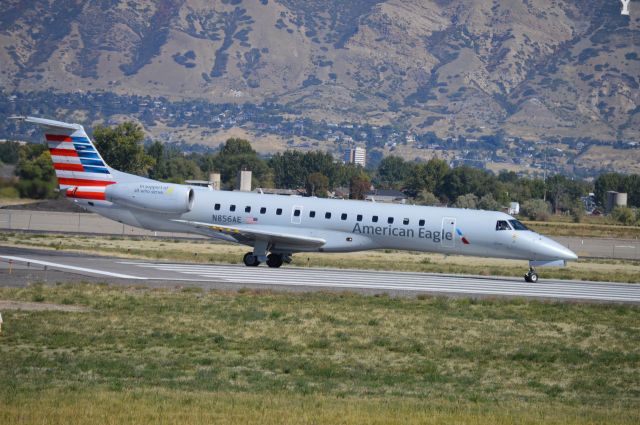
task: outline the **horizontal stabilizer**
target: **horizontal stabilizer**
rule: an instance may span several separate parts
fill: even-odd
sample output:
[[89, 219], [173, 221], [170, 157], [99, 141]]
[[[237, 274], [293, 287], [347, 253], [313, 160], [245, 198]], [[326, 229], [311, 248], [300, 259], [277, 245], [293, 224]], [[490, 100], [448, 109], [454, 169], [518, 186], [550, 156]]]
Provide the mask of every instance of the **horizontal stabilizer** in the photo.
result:
[[29, 123], [37, 124], [51, 128], [54, 128], [70, 130], [77, 130], [82, 129], [82, 126], [78, 124], [67, 123], [59, 121], [41, 118], [26, 116], [13, 116], [9, 118]]

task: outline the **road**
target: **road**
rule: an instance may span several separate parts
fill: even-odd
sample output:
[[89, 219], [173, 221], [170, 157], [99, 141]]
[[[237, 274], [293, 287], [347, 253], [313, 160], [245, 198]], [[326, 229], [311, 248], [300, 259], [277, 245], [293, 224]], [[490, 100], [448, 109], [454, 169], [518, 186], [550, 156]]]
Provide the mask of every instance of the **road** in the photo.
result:
[[[0, 209], [0, 229], [11, 230], [100, 234], [134, 236], [157, 236], [174, 238], [178, 237], [195, 238], [204, 238], [197, 235], [176, 233], [154, 232], [118, 223], [95, 214], [83, 213], [71, 213]], [[565, 237], [552, 237], [557, 241], [577, 253], [579, 257], [602, 258], [633, 259], [640, 260], [640, 241], [635, 239], [593, 238]]]
[[239, 265], [184, 264], [92, 256], [56, 251], [2, 247], [0, 254], [0, 285], [21, 285], [34, 280], [64, 281], [72, 276], [82, 276], [96, 280], [128, 285], [167, 286], [193, 285], [208, 289], [238, 289], [243, 287], [301, 291], [317, 290], [374, 293], [387, 293], [391, 295], [412, 296], [423, 294], [464, 297], [509, 297], [569, 301], [640, 303], [640, 285], [597, 282], [566, 281], [541, 279], [537, 284], [526, 283], [520, 279], [514, 278], [354, 270], [318, 269], [287, 266], [279, 269], [270, 269], [266, 267], [250, 268]]

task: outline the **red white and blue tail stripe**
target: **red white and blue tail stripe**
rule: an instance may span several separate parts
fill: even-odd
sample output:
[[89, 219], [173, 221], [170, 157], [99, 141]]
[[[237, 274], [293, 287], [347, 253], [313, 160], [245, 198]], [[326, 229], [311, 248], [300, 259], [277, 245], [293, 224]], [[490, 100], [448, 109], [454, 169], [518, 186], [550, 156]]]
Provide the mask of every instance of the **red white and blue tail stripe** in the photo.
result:
[[26, 117], [23, 121], [39, 124], [43, 127], [47, 144], [49, 148], [60, 189], [65, 190], [68, 197], [87, 199], [105, 200], [104, 193], [105, 187], [116, 182], [110, 170], [89, 138], [81, 125], [31, 117]]

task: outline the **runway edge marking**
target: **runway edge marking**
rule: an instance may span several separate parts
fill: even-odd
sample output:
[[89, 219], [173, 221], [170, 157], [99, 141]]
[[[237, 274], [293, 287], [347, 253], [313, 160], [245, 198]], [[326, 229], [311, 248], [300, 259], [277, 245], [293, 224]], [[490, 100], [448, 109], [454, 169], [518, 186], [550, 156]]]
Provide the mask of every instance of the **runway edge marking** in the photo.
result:
[[9, 260], [24, 262], [27, 262], [40, 265], [52, 267], [56, 269], [65, 269], [77, 271], [97, 274], [107, 276], [119, 278], [129, 279], [144, 280], [148, 280], [148, 277], [140, 277], [136, 276], [117, 273], [94, 269], [56, 263], [14, 256], [8, 256], [0, 255], [0, 258], [3, 258]]

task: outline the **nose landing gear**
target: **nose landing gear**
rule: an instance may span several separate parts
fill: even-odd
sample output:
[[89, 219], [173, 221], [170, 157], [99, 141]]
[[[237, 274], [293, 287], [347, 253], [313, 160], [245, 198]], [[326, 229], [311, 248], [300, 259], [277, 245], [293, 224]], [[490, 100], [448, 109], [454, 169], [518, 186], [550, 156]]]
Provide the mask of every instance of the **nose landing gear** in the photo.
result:
[[538, 275], [533, 267], [530, 267], [529, 271], [524, 275], [524, 278], [526, 282], [532, 283], [536, 283], [538, 280]]

